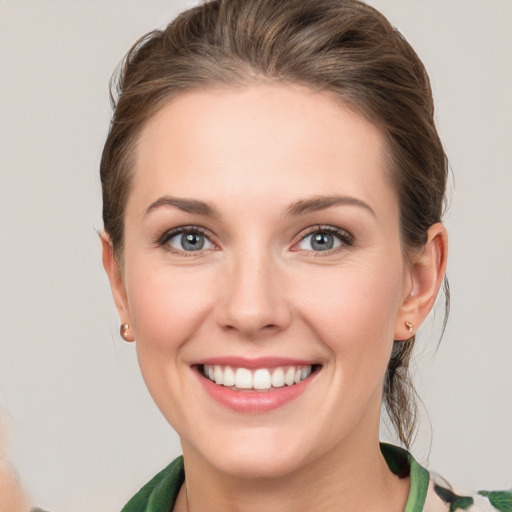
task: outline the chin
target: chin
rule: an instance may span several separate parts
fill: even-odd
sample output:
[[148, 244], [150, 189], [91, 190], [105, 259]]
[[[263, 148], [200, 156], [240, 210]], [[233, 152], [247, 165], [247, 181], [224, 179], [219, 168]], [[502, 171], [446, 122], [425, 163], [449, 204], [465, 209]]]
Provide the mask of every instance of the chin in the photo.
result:
[[268, 449], [265, 453], [259, 452], [259, 453], [243, 451], [242, 453], [233, 451], [225, 458], [215, 460], [215, 465], [220, 472], [244, 479], [273, 479], [285, 477], [300, 468], [304, 463], [302, 454], [297, 453], [290, 456], [278, 453], [271, 453]]
[[[303, 436], [299, 438], [285, 429], [278, 431], [270, 427], [245, 427], [230, 432], [223, 436], [210, 437], [211, 441], [195, 447], [194, 451], [211, 466], [221, 473], [239, 478], [250, 479], [280, 478], [290, 474], [304, 466], [313, 455], [306, 452], [305, 447], [314, 445]], [[185, 456], [187, 456], [186, 443], [183, 447]]]

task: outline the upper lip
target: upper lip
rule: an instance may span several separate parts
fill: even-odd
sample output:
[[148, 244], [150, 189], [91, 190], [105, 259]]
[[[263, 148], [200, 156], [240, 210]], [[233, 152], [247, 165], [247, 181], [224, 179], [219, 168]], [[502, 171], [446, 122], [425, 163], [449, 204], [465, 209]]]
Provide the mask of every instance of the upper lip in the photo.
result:
[[192, 363], [192, 366], [196, 365], [210, 365], [229, 366], [237, 368], [245, 368], [249, 369], [264, 368], [271, 368], [285, 366], [302, 366], [319, 364], [317, 361], [284, 357], [269, 356], [267, 357], [249, 358], [233, 356], [216, 356], [198, 360]]

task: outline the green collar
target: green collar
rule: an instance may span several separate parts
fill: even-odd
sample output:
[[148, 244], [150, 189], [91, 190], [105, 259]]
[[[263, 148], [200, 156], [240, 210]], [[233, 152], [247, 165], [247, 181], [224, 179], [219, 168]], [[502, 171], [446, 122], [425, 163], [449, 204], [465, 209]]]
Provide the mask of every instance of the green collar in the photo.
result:
[[146, 484], [125, 506], [121, 512], [168, 512], [172, 511], [177, 496], [185, 478], [183, 456], [177, 458], [168, 466], [161, 471]]
[[[179, 491], [185, 479], [183, 458], [181, 455], [148, 482], [125, 506], [121, 512], [168, 512], [172, 510]], [[390, 469], [401, 478], [410, 477], [410, 491], [404, 512], [422, 512], [425, 501], [429, 482], [429, 474], [406, 450], [390, 444], [381, 443], [381, 451]]]
[[419, 464], [412, 456], [409, 452], [397, 446], [385, 443], [380, 444], [381, 451], [391, 471], [401, 478], [410, 477], [410, 488], [408, 498], [404, 512], [422, 512], [425, 503], [429, 482], [429, 472]]

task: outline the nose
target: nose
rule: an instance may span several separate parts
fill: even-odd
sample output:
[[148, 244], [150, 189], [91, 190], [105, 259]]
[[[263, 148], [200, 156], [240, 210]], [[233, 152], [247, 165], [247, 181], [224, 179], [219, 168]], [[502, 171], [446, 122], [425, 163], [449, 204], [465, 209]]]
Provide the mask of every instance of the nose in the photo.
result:
[[289, 302], [286, 296], [285, 278], [278, 264], [267, 254], [254, 254], [244, 253], [232, 261], [226, 273], [221, 277], [219, 299], [216, 308], [216, 320], [223, 330], [234, 331], [247, 338], [254, 339], [263, 337], [283, 331], [289, 326], [292, 316]]

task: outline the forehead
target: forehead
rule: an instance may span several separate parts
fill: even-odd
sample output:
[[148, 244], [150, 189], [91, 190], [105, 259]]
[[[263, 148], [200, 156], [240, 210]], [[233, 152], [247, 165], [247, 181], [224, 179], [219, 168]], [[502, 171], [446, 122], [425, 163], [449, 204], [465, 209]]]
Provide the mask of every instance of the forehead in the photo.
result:
[[346, 195], [364, 196], [364, 200], [380, 200], [383, 193], [393, 196], [387, 179], [384, 139], [378, 128], [363, 117], [326, 94], [318, 93], [302, 86], [262, 84], [236, 90], [200, 90], [184, 93], [172, 99], [151, 118], [140, 135], [135, 154], [133, 191], [138, 200], [148, 204], [164, 194], [188, 197], [192, 194], [208, 201], [231, 197], [240, 197], [244, 199], [273, 198], [277, 203], [295, 199], [297, 195], [328, 195], [334, 192]]

